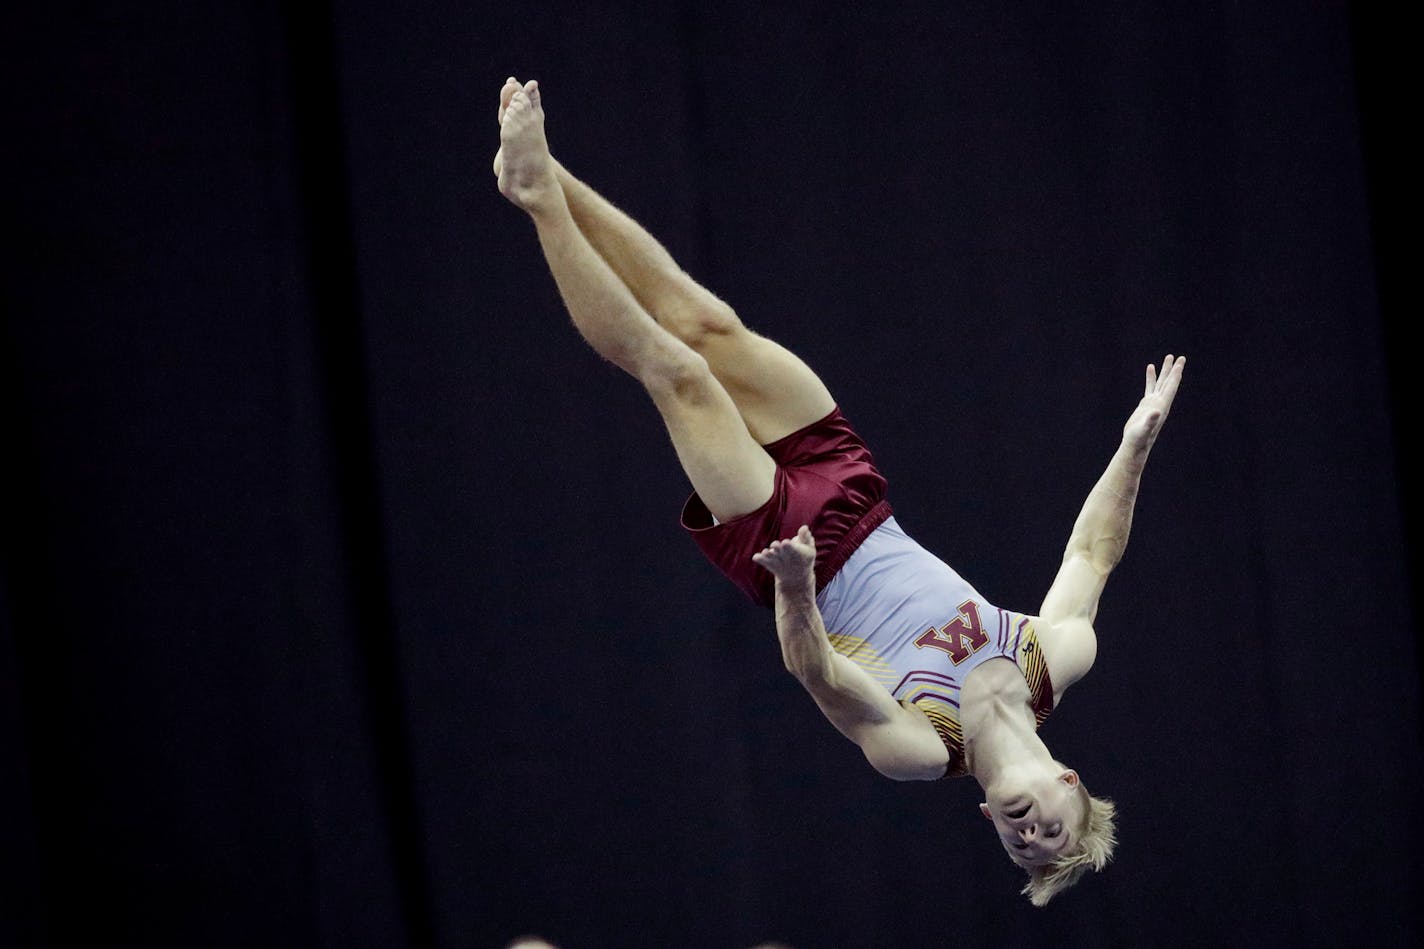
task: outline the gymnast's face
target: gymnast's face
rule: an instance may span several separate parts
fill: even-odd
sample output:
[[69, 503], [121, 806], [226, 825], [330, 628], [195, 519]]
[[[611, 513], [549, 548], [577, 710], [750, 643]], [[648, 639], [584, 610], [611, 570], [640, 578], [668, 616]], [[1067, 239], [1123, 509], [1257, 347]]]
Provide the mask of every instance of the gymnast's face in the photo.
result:
[[1011, 858], [1022, 867], [1045, 866], [1076, 845], [1077, 828], [1081, 827], [1084, 815], [1077, 773], [1069, 768], [998, 783], [985, 794], [989, 799], [980, 805], [982, 814], [991, 821], [1002, 845]]

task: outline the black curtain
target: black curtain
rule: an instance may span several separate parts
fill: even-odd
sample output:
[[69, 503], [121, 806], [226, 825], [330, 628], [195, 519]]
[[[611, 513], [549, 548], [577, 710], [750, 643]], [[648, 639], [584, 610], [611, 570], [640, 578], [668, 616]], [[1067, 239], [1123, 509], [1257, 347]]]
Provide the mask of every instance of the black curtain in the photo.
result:
[[[1387, 224], [1401, 220], [1388, 162], [1400, 117], [1387, 103], [1392, 24], [1342, 4], [821, 4], [395, 4], [36, 5], [13, 13], [5, 59], [4, 572], [0, 587], [1, 943], [263, 946], [496, 946], [535, 931], [565, 946], [940, 945], [1413, 944], [1419, 932], [1419, 679], [1408, 553], [1407, 352], [1389, 291], [1403, 279]], [[1016, 894], [1022, 881], [982, 824], [972, 781], [898, 785], [877, 777], [782, 670], [771, 622], [703, 563], [675, 521], [687, 488], [655, 413], [637, 386], [594, 356], [569, 326], [529, 225], [494, 189], [495, 93], [507, 74], [541, 80], [555, 154], [659, 235], [687, 269], [818, 370], [882, 463], [901, 524], [999, 604], [1033, 612], [1052, 578], [1077, 509], [1111, 453], [1149, 361], [1185, 352], [1188, 378], [1146, 476], [1131, 545], [1102, 602], [1098, 664], [1043, 730], [1051, 749], [1121, 807], [1118, 860], [1041, 911]]]

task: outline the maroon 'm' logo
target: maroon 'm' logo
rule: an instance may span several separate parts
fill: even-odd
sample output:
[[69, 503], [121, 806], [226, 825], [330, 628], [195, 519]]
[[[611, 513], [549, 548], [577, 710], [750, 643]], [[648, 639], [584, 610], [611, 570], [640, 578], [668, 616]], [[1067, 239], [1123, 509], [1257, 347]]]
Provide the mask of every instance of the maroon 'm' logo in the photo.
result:
[[974, 600], [967, 600], [958, 607], [959, 616], [939, 629], [930, 628], [915, 640], [915, 645], [920, 648], [928, 647], [942, 650], [948, 654], [955, 665], [961, 664], [990, 641], [982, 627], [977, 604]]

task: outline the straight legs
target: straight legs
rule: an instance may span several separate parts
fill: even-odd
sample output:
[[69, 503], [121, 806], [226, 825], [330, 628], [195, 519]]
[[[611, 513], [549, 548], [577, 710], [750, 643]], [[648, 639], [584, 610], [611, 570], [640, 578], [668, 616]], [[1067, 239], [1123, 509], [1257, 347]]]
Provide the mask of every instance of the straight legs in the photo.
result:
[[593, 349], [642, 383], [661, 414], [685, 472], [713, 515], [724, 521], [756, 509], [772, 495], [776, 466], [751, 434], [730, 394], [712, 373], [707, 359], [651, 317], [634, 293], [598, 252], [575, 222], [546, 144], [542, 104], [536, 82], [515, 89], [507, 85], [501, 99], [501, 149], [495, 160], [501, 193], [532, 217], [547, 262], [576, 328]]
[[555, 172], [575, 221], [594, 248], [658, 323], [705, 358], [711, 371], [730, 395], [754, 440], [765, 445], [827, 416], [836, 404], [824, 384], [804, 362], [780, 345], [748, 330], [728, 304], [694, 281], [647, 231], [556, 162]]

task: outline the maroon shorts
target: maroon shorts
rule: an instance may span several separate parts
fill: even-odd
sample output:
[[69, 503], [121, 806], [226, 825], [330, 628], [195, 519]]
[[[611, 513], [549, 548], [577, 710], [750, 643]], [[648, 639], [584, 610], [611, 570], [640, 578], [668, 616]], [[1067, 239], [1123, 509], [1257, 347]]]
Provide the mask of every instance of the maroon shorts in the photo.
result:
[[817, 591], [824, 587], [871, 532], [888, 518], [892, 512], [886, 497], [886, 480], [877, 469], [868, 449], [836, 407], [827, 417], [764, 447], [777, 465], [773, 496], [757, 510], [717, 525], [696, 492], [683, 507], [681, 522], [710, 561], [758, 605], [774, 606], [774, 576], [754, 563], [750, 558], [776, 540], [793, 536], [802, 524], [808, 525], [817, 542], [816, 581]]

